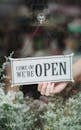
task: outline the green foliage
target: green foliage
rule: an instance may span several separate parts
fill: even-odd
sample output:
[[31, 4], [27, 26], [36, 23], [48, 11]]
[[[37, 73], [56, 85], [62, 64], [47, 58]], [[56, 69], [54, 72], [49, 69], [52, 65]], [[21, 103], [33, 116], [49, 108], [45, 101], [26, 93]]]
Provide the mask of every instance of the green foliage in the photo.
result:
[[[65, 103], [63, 99], [63, 98], [59, 96], [50, 98], [48, 104], [46, 104], [39, 100], [35, 100], [27, 97], [28, 98], [23, 98], [23, 96], [22, 92], [19, 92], [15, 93], [15, 99], [13, 102], [10, 100], [14, 98], [14, 96], [12, 93], [12, 92], [6, 95], [4, 94], [3, 93], [2, 89], [0, 89], [0, 129], [3, 130], [81, 130], [81, 92], [79, 93], [75, 96], [70, 97]], [[3, 96], [5, 98], [2, 100]]]
[[[29, 98], [24, 99], [24, 98], [22, 99], [22, 92], [18, 92], [14, 94], [12, 94], [12, 92], [6, 95], [4, 93], [4, 96], [1, 89], [1, 94], [2, 92], [0, 99], [1, 99], [0, 106], [0, 130], [43, 130], [41, 124], [42, 120], [41, 115], [43, 114], [44, 110], [42, 110], [44, 105], [41, 105], [41, 107], [38, 106], [40, 105], [38, 101], [33, 101], [33, 99], [29, 99]], [[15, 95], [15, 99], [16, 100], [12, 101], [12, 98], [13, 100]], [[2, 99], [4, 97], [3, 101]], [[1, 96], [3, 95], [3, 97]], [[21, 96], [19, 96], [20, 94]]]
[[[5, 94], [4, 90], [6, 90], [2, 87], [3, 85], [2, 81], [0, 84], [0, 130], [81, 130], [81, 92], [76, 93], [76, 95], [72, 96], [66, 100], [60, 95], [59, 96], [49, 97], [48, 100], [48, 104], [46, 104], [42, 101], [38, 100], [35, 100], [31, 98], [26, 97], [25, 99], [21, 91], [17, 92], [13, 92], [11, 91], [6, 94]], [[76, 87], [80, 90], [81, 87], [79, 86]], [[0, 71], [0, 72], [2, 76], [2, 68]]]
[[47, 112], [45, 112], [44, 116], [42, 117], [46, 120], [44, 125], [44, 129], [47, 130], [81, 130], [81, 92], [79, 93], [75, 96], [72, 97], [68, 99], [65, 103], [55, 101], [59, 104], [58, 108], [56, 104], [55, 106], [55, 103], [51, 104], [53, 103], [49, 103], [47, 107], [48, 107]]

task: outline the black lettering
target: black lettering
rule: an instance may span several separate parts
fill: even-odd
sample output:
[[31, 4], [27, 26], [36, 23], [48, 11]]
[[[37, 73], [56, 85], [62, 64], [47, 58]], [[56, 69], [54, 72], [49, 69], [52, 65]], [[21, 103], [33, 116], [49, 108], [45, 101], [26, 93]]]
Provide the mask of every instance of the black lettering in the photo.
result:
[[16, 70], [27, 70], [27, 66], [16, 66]]
[[30, 70], [34, 68], [34, 65], [29, 65], [28, 68]]
[[37, 64], [35, 68], [36, 73], [37, 77], [40, 77], [42, 74], [42, 66], [39, 64]]
[[28, 78], [29, 76], [30, 78], [30, 71], [28, 71], [26, 73]]
[[60, 67], [60, 75], [65, 74], [66, 74], [66, 62], [62, 63], [59, 63]]
[[47, 76], [47, 73], [50, 68], [50, 64], [49, 63], [45, 63], [44, 66], [44, 76]]
[[58, 68], [58, 63], [52, 63], [52, 75], [58, 75], [58, 70], [57, 72]]
[[25, 75], [25, 72], [22, 72], [22, 76], [24, 79]]
[[17, 72], [17, 77], [21, 78], [19, 77], [21, 77], [21, 72]]
[[34, 77], [34, 73], [35, 72], [31, 71], [31, 77]]

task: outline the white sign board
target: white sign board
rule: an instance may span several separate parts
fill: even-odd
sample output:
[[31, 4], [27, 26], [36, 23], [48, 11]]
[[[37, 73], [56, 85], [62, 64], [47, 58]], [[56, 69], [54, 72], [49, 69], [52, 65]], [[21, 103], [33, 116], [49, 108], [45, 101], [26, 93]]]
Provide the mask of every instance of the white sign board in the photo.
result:
[[37, 84], [41, 82], [58, 82], [67, 81], [71, 81], [73, 80], [72, 73], [72, 56], [74, 55], [70, 54], [72, 55], [65, 55], [53, 56], [43, 57], [27, 58], [22, 58], [18, 59], [10, 58], [12, 74], [12, 86], [17, 85], [33, 84]]

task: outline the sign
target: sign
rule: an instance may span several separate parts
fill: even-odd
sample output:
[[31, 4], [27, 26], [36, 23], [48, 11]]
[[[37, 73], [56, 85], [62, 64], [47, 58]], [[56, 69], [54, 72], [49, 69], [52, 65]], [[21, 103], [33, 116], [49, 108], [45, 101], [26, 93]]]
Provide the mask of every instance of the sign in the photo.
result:
[[72, 60], [73, 54], [69, 55], [65, 55], [53, 56], [43, 57], [27, 58], [22, 58], [18, 59], [10, 58], [12, 74], [12, 86], [17, 85], [33, 84], [37, 84], [41, 82], [58, 82], [67, 81], [71, 81], [73, 80], [72, 73]]

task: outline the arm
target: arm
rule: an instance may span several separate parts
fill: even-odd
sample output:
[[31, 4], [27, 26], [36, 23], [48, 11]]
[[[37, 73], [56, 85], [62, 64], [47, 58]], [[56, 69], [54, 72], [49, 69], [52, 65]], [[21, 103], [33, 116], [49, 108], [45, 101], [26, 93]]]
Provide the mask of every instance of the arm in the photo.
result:
[[79, 78], [81, 75], [81, 59], [80, 59], [75, 63], [73, 65], [73, 77], [75, 81], [79, 81], [80, 80], [81, 82], [81, 77], [79, 80]]

